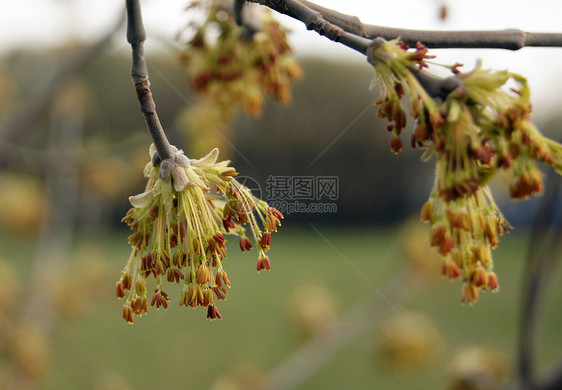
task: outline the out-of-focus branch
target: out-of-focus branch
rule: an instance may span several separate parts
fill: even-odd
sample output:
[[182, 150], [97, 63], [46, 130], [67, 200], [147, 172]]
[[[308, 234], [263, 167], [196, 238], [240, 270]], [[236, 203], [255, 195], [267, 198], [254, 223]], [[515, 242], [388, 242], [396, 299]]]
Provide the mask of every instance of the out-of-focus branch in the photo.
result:
[[537, 380], [537, 388], [541, 390], [557, 390], [562, 388], [562, 357], [554, 366], [554, 367], [541, 378]]
[[[43, 214], [34, 258], [31, 266], [27, 297], [21, 297], [27, 300], [22, 324], [30, 323], [39, 330], [46, 340], [50, 340], [55, 329], [59, 314], [55, 299], [56, 288], [64, 282], [65, 268], [70, 259], [69, 253], [74, 235], [78, 199], [80, 195], [79, 176], [80, 157], [82, 152], [82, 139], [84, 127], [84, 104], [74, 102], [72, 109], [53, 110], [49, 131], [49, 148], [51, 152], [43, 165], [45, 177], [45, 188], [51, 209]], [[36, 388], [36, 380], [18, 366], [12, 374], [8, 388], [14, 390], [27, 390]]]
[[[512, 50], [518, 50], [524, 47], [532, 46], [547, 47], [562, 47], [562, 33], [537, 33], [527, 32], [515, 29], [484, 31], [439, 31], [417, 30], [387, 27], [365, 24], [356, 16], [344, 14], [339, 12], [316, 4], [306, 0], [297, 0], [310, 8], [321, 13], [325, 19], [346, 31], [370, 39], [381, 37], [388, 40], [400, 37], [403, 42], [409, 45], [414, 45], [419, 41], [429, 48], [492, 48]], [[282, 3], [281, 0], [275, 3]]]
[[[337, 323], [321, 331], [300, 348], [275, 367], [267, 374], [258, 390], [274, 389], [279, 390], [289, 390], [299, 388], [302, 384], [333, 359], [345, 347], [362, 337], [380, 323], [376, 321], [386, 304], [377, 291], [373, 292], [360, 300], [351, 307]], [[419, 287], [414, 279], [407, 289], [401, 287], [409, 275], [407, 271], [403, 270], [394, 274], [387, 282], [384, 287], [385, 293], [392, 297], [392, 302], [399, 302], [412, 295]]]
[[146, 63], [144, 56], [144, 42], [146, 39], [146, 34], [144, 28], [139, 0], [126, 0], [127, 22], [127, 41], [130, 43], [132, 51], [132, 58], [131, 77], [135, 87], [141, 110], [144, 115], [147, 126], [155, 145], [158, 156], [162, 160], [169, 159], [173, 154], [172, 148], [165, 134], [156, 112], [156, 107], [150, 89], [150, 85]]
[[[524, 274], [521, 319], [521, 326], [519, 335], [518, 358], [518, 385], [520, 389], [544, 389], [538, 385], [533, 366], [535, 343], [541, 300], [550, 274], [559, 257], [562, 246], [562, 215], [556, 216], [556, 210], [560, 208], [560, 189], [561, 179], [555, 172], [550, 172], [546, 186], [546, 190], [540, 205], [534, 224], [528, 251], [526, 268]], [[562, 379], [562, 369], [558, 376], [558, 382], [551, 379], [549, 383], [559, 383]], [[551, 218], [555, 219], [549, 224]]]
[[[123, 14], [109, 31], [96, 42], [84, 48], [63, 62], [55, 73], [38, 88], [36, 93], [12, 115], [5, 120], [0, 126], [0, 137], [4, 140], [10, 139], [17, 134], [20, 137], [43, 117], [53, 100], [72, 77], [79, 73], [104, 51], [108, 46], [109, 42], [122, 25], [125, 19]], [[0, 154], [4, 155], [9, 152], [8, 144], [4, 143], [0, 143]]]

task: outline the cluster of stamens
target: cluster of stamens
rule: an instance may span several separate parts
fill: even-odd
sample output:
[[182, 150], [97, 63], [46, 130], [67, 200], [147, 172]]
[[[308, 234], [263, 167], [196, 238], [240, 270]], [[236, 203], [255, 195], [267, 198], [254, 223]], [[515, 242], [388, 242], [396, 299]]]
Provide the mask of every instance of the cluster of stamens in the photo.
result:
[[[247, 3], [244, 7], [252, 10], [251, 18], [258, 31], [251, 31], [235, 23], [230, 3], [223, 0], [192, 0], [189, 8], [203, 8], [208, 17], [201, 22], [194, 22], [190, 26], [196, 29], [193, 36], [187, 43], [181, 58], [185, 64], [189, 83], [202, 97], [227, 119], [231, 117], [234, 108], [238, 105], [246, 113], [257, 116], [262, 113], [265, 96], [268, 95], [283, 105], [291, 102], [292, 82], [301, 77], [302, 69], [293, 57], [286, 35], [286, 30], [273, 18], [268, 9]], [[208, 37], [217, 36], [213, 39]]]
[[[404, 96], [409, 97], [409, 112], [415, 123], [410, 146], [425, 149], [424, 160], [435, 154], [436, 161], [436, 178], [430, 198], [422, 207], [421, 218], [431, 225], [430, 242], [443, 256], [442, 274], [452, 279], [463, 278], [462, 302], [471, 304], [478, 299], [478, 292], [489, 288], [493, 291], [498, 290], [498, 280], [493, 268], [491, 249], [498, 245], [498, 238], [510, 228], [493, 199], [487, 183], [502, 169], [511, 174], [510, 193], [512, 198], [521, 199], [542, 192], [542, 175], [536, 166], [536, 160], [552, 167], [562, 174], [562, 145], [543, 136], [530, 121], [531, 109], [528, 84], [525, 79], [516, 74], [483, 70], [479, 66], [472, 72], [460, 74], [457, 63], [450, 68], [453, 75], [443, 83], [440, 90], [429, 95], [420, 72], [427, 66], [426, 59], [431, 59], [423, 45], [418, 44], [414, 52], [398, 40], [386, 42], [380, 38], [374, 41], [367, 54], [369, 62], [374, 66], [376, 75], [373, 84], [380, 84], [382, 96], [375, 104], [379, 105], [378, 115], [391, 123], [387, 128], [392, 134], [390, 149], [397, 154], [402, 148], [401, 134], [406, 125], [406, 114], [401, 102]], [[503, 88], [508, 81], [515, 82], [518, 87], [510, 90]]]
[[128, 322], [133, 323], [135, 315], [141, 315], [148, 312], [147, 279], [152, 276], [157, 282], [149, 305], [167, 308], [170, 297], [163, 289], [164, 279], [169, 283], [183, 283], [179, 305], [207, 308], [207, 319], [222, 318], [214, 300], [226, 300], [230, 283], [222, 262], [227, 258], [225, 233], [240, 235], [240, 249], [248, 252], [253, 246], [246, 234], [245, 226], [249, 226], [253, 240], [258, 246], [258, 271], [271, 268], [269, 258], [266, 254], [271, 242], [271, 233], [277, 230], [283, 216], [280, 212], [253, 196], [250, 190], [235, 180], [236, 171], [228, 165], [228, 161], [216, 162], [218, 154], [217, 148], [200, 160], [190, 160], [176, 149], [173, 158], [160, 162], [152, 146], [151, 153], [152, 159], [145, 168], [145, 175], [148, 179], [146, 192], [129, 198], [133, 206], [123, 219], [134, 232], [128, 237], [133, 250], [116, 286], [117, 297], [126, 299], [123, 309], [123, 318]]

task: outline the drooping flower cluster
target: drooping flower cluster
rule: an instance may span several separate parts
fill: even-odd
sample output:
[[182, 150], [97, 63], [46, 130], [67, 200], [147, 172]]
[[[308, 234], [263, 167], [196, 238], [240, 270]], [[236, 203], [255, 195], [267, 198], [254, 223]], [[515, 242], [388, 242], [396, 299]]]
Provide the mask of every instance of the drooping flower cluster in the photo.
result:
[[[463, 281], [462, 302], [471, 304], [478, 299], [479, 290], [498, 289], [498, 280], [493, 268], [491, 249], [498, 245], [498, 237], [507, 231], [510, 227], [495, 203], [487, 185], [500, 169], [511, 173], [510, 194], [513, 199], [521, 199], [542, 192], [542, 176], [535, 161], [551, 166], [562, 175], [562, 145], [544, 137], [530, 121], [531, 106], [529, 89], [525, 78], [505, 71], [497, 72], [481, 69], [480, 65], [470, 73], [458, 72], [459, 63], [449, 67], [454, 75], [444, 80], [439, 80], [421, 72], [429, 64], [425, 61], [434, 57], [427, 55], [427, 49], [419, 43], [413, 52], [399, 40], [387, 41], [378, 38], [369, 49], [368, 60], [374, 67], [376, 74], [373, 84], [379, 83], [383, 98], [377, 102], [379, 116], [388, 119], [391, 123], [387, 128], [392, 134], [389, 148], [397, 154], [402, 148], [401, 134], [406, 125], [406, 112], [402, 104], [403, 96], [408, 96], [410, 114], [415, 123], [410, 146], [425, 148], [424, 159], [436, 155], [436, 171], [434, 187], [429, 199], [422, 207], [421, 218], [431, 224], [430, 242], [443, 256], [442, 273], [452, 279], [461, 277]], [[516, 88], [506, 89], [507, 83], [515, 84]]]
[[254, 197], [250, 190], [233, 179], [237, 174], [234, 168], [228, 166], [228, 161], [217, 162], [218, 149], [214, 149], [206, 156], [198, 160], [190, 159], [176, 149], [173, 158], [161, 162], [152, 145], [150, 152], [152, 158], [145, 168], [144, 173], [148, 180], [145, 193], [129, 197], [132, 207], [123, 219], [131, 228], [133, 232], [128, 238], [133, 250], [116, 286], [116, 293], [119, 298], [125, 298], [122, 317], [128, 322], [133, 323], [135, 315], [141, 315], [148, 312], [149, 304], [147, 280], [152, 275], [157, 282], [149, 305], [167, 308], [170, 297], [164, 290], [164, 279], [170, 283], [184, 283], [179, 304], [192, 307], [202, 306], [207, 308], [207, 319], [222, 318], [214, 300], [225, 300], [230, 282], [222, 264], [227, 256], [224, 233], [240, 235], [240, 249], [247, 252], [254, 246], [246, 234], [245, 226], [249, 225], [251, 237], [258, 248], [257, 270], [271, 269], [270, 260], [266, 253], [271, 243], [271, 233], [277, 230], [283, 215], [265, 202]]
[[187, 44], [181, 57], [186, 66], [189, 84], [227, 119], [231, 117], [236, 103], [245, 112], [252, 115], [261, 115], [265, 94], [270, 96], [280, 103], [287, 104], [291, 101], [292, 83], [301, 76], [302, 71], [300, 65], [295, 61], [286, 38], [286, 31], [272, 16], [270, 11], [264, 7], [247, 4], [246, 8], [252, 7], [251, 21], [258, 31], [252, 30], [238, 26], [234, 21], [231, 1], [217, 0], [197, 0], [190, 2], [189, 10], [203, 9], [206, 16], [202, 22], [191, 22], [190, 27], [196, 31]]

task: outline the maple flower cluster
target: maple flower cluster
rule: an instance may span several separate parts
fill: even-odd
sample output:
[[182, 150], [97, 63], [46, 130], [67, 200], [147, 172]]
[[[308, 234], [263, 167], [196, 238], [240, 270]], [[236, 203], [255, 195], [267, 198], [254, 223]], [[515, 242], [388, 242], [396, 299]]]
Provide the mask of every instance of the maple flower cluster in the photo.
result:
[[[498, 245], [498, 238], [511, 227], [493, 200], [488, 183], [501, 170], [507, 171], [511, 178], [509, 188], [512, 199], [523, 199], [542, 192], [542, 173], [536, 166], [537, 161], [553, 168], [562, 175], [562, 145], [543, 136], [530, 120], [531, 108], [529, 87], [522, 76], [504, 71], [482, 70], [479, 64], [473, 72], [459, 73], [458, 64], [448, 67], [454, 75], [443, 81], [437, 90], [429, 91], [427, 76], [422, 71], [433, 57], [427, 54], [427, 48], [419, 42], [413, 51], [398, 40], [386, 41], [379, 38], [374, 41], [367, 54], [376, 74], [372, 84], [380, 85], [382, 96], [375, 104], [379, 106], [378, 115], [389, 120], [390, 124], [387, 129], [391, 134], [390, 149], [397, 154], [402, 148], [402, 132], [406, 125], [406, 110], [402, 104], [404, 95], [408, 97], [410, 116], [416, 121], [410, 141], [412, 147], [425, 149], [423, 160], [435, 155], [436, 163], [435, 183], [430, 198], [422, 207], [421, 218], [431, 225], [430, 236], [431, 245], [443, 255], [442, 273], [451, 279], [462, 278], [462, 302], [471, 304], [479, 298], [479, 291], [498, 289], [498, 278], [494, 272], [491, 250]], [[507, 84], [516, 86], [508, 90]]]
[[[228, 166], [228, 161], [217, 162], [219, 151], [215, 148], [206, 156], [198, 160], [190, 159], [174, 147], [174, 156], [161, 162], [153, 144], [150, 149], [151, 160], [144, 169], [144, 174], [148, 181], [145, 193], [129, 197], [132, 207], [123, 219], [133, 231], [128, 240], [132, 247], [131, 254], [116, 285], [117, 298], [124, 298], [123, 317], [129, 323], [134, 323], [134, 317], [147, 313], [150, 306], [167, 308], [171, 297], [164, 291], [164, 283], [183, 283], [179, 305], [207, 308], [207, 319], [222, 318], [215, 300], [224, 300], [231, 284], [222, 264], [227, 256], [225, 233], [240, 235], [240, 250], [249, 251], [253, 247], [252, 240], [258, 248], [257, 270], [271, 269], [270, 260], [266, 253], [271, 245], [271, 233], [276, 231], [283, 216], [280, 212], [253, 196], [250, 190], [233, 179], [237, 174], [234, 168]], [[149, 301], [147, 281], [152, 276], [156, 281], [154, 291]], [[245, 232], [248, 225], [250, 237]]]
[[283, 105], [290, 103], [293, 82], [301, 77], [302, 69], [293, 56], [286, 38], [286, 30], [272, 17], [271, 12], [263, 7], [246, 3], [245, 8], [252, 10], [251, 21], [257, 26], [256, 31], [235, 24], [232, 8], [232, 2], [221, 0], [194, 0], [190, 4], [187, 9], [202, 9], [207, 16], [201, 21], [194, 21], [189, 26], [195, 30], [193, 37], [187, 42], [181, 57], [186, 67], [189, 84], [227, 119], [233, 115], [233, 101], [237, 103], [244, 112], [256, 116], [261, 114], [265, 96], [268, 95]]

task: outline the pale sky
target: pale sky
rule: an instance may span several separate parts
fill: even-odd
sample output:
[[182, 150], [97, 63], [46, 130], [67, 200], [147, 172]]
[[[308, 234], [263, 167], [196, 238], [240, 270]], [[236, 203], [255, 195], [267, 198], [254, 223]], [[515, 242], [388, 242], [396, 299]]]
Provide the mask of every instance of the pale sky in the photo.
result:
[[[528, 0], [393, 0], [389, 1], [359, 0], [317, 0], [316, 3], [347, 13], [359, 16], [363, 22], [388, 26], [424, 29], [494, 29], [517, 28], [529, 31], [562, 32], [562, 0], [537, 0], [532, 3]], [[18, 47], [36, 45], [53, 45], [73, 39], [92, 39], [113, 23], [118, 13], [124, 6], [124, 1], [108, 0], [0, 0], [0, 54]], [[483, 60], [484, 67], [504, 69], [524, 74], [528, 78], [532, 88], [535, 111], [539, 112], [559, 106], [562, 99], [562, 79], [560, 72], [562, 65], [562, 48], [555, 49], [529, 48], [514, 52], [499, 50], [435, 50], [438, 62], [449, 63], [460, 62], [465, 64], [465, 69], [470, 69], [478, 57]], [[142, 0], [143, 12], [148, 37], [145, 50], [150, 51], [150, 44], [159, 41], [150, 37], [167, 37], [171, 40], [187, 21], [189, 17], [184, 10], [187, 0]], [[314, 54], [352, 61], [363, 62], [364, 58], [359, 54], [306, 30], [302, 24], [283, 16], [280, 20], [293, 31], [290, 37], [297, 55]], [[445, 23], [438, 19], [439, 4], [448, 4], [449, 16]], [[125, 46], [125, 36], [119, 44]]]

